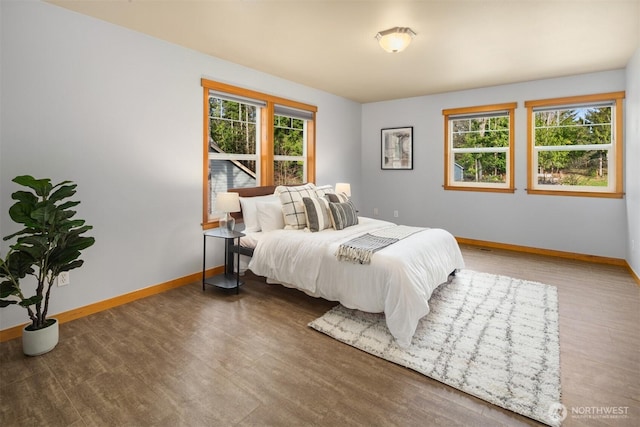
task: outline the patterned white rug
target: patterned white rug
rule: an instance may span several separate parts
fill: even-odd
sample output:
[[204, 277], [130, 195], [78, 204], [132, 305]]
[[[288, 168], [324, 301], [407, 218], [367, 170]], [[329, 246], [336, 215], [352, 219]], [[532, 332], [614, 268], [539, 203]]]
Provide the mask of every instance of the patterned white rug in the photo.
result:
[[373, 314], [344, 308], [340, 304], [308, 325], [313, 328], [349, 345], [408, 368], [494, 404], [552, 426], [559, 426], [563, 417], [561, 403], [557, 289], [552, 286], [491, 274], [462, 270], [449, 282], [438, 287], [430, 300], [431, 312], [420, 321], [411, 346], [405, 350], [397, 346], [387, 328], [383, 314]]

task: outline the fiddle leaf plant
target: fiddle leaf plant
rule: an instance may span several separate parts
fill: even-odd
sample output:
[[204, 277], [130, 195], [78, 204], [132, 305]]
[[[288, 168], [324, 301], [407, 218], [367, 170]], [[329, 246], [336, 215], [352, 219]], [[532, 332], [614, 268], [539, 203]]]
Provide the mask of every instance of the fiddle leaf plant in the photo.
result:
[[[68, 200], [76, 193], [76, 184], [70, 181], [65, 181], [52, 185], [50, 179], [37, 179], [28, 175], [15, 177], [12, 181], [27, 189], [12, 193], [12, 199], [16, 201], [9, 209], [9, 215], [14, 222], [24, 226], [21, 230], [5, 237], [4, 240], [16, 239], [15, 243], [11, 245], [4, 260], [0, 258], [0, 308], [15, 304], [26, 308], [31, 322], [27, 329], [32, 330], [42, 329], [53, 323], [54, 319], [47, 319], [51, 291], [58, 276], [62, 273], [82, 266], [84, 261], [80, 259], [81, 251], [95, 244], [95, 238], [83, 235], [93, 227], [85, 224], [84, 220], [74, 218], [76, 211], [71, 210], [81, 202]], [[26, 296], [20, 282], [28, 276], [35, 278], [35, 294]]]

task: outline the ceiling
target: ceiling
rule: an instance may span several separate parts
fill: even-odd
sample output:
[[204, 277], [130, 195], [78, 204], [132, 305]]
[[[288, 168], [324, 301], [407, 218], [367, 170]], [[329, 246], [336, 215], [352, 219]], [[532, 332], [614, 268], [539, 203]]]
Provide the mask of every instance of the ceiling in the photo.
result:
[[[547, 78], [623, 68], [640, 44], [640, 0], [428, 0], [422, 1], [328, 0], [82, 0], [49, 0], [54, 4], [159, 38], [210, 55], [363, 103], [410, 97]], [[396, 26], [409, 27], [418, 34], [405, 51], [393, 54], [382, 51], [375, 38], [376, 32]]]

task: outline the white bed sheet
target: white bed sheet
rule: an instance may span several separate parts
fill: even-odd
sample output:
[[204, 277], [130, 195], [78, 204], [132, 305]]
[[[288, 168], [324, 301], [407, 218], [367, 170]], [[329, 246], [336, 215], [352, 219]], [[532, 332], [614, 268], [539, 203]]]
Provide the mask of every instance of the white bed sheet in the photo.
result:
[[445, 282], [451, 272], [464, 267], [464, 262], [456, 240], [450, 233], [441, 229], [426, 229], [399, 241], [375, 253], [369, 265], [361, 265], [337, 260], [335, 253], [340, 244], [365, 233], [393, 225], [389, 222], [360, 217], [358, 225], [341, 230], [329, 229], [314, 233], [297, 230], [277, 230], [261, 233], [248, 268], [258, 275], [264, 276], [270, 281], [299, 289], [312, 296], [339, 302], [347, 307], [373, 313], [384, 312], [388, 328], [400, 346], [407, 348], [410, 344], [419, 320], [429, 312], [428, 300], [436, 287]]
[[[246, 235], [240, 238], [240, 246], [247, 248], [253, 249], [256, 247], [257, 243], [260, 238], [264, 233], [257, 231], [253, 231], [249, 232], [245, 230], [241, 230]], [[248, 268], [251, 258], [252, 257], [240, 254], [240, 259], [239, 268], [240, 274], [244, 274]]]
[[263, 233], [258, 231], [259, 232], [248, 232], [243, 230], [244, 236], [240, 238], [240, 245], [243, 247], [250, 248], [252, 249], [256, 247], [258, 241]]

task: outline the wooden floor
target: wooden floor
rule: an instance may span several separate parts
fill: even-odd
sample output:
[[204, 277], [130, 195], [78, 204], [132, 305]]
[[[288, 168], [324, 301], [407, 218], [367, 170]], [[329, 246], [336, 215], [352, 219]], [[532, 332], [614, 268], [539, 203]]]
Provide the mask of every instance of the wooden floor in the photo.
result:
[[[203, 293], [198, 282], [59, 326], [61, 339], [55, 351], [32, 359], [22, 355], [20, 338], [0, 344], [0, 425], [5, 426], [322, 426], [539, 425], [535, 422], [499, 408], [408, 370], [347, 346], [307, 327], [308, 323], [335, 305], [277, 285], [266, 285], [261, 279], [250, 275], [238, 296], [209, 288]], [[640, 426], [640, 289], [624, 268], [463, 246], [466, 268], [538, 281], [559, 287], [562, 401], [569, 411], [563, 426], [589, 425]], [[627, 416], [614, 419], [601, 414], [612, 409]]]

